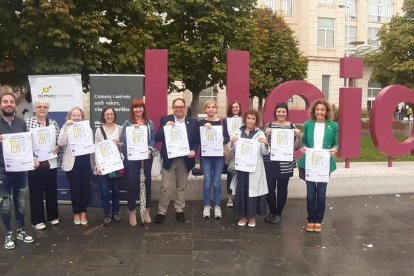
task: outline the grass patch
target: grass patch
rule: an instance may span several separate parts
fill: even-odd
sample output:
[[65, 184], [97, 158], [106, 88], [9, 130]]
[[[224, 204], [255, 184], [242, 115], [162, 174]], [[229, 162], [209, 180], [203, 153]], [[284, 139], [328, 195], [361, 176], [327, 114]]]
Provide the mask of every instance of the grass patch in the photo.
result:
[[[351, 159], [351, 162], [382, 162], [387, 161], [387, 156], [379, 152], [373, 143], [371, 137], [369, 136], [361, 136], [361, 147], [360, 156], [359, 158]], [[414, 156], [413, 156], [409, 154], [401, 157], [395, 158], [394, 157], [393, 161], [414, 161]], [[400, 135], [396, 137], [396, 140], [400, 141], [404, 141], [408, 137]], [[337, 163], [338, 162], [344, 162], [344, 159], [340, 158], [336, 158]]]

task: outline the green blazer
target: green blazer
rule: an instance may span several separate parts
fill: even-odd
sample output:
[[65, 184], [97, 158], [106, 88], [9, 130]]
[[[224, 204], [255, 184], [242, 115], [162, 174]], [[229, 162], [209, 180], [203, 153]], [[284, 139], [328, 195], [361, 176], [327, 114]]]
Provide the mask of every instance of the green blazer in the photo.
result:
[[[322, 149], [330, 149], [338, 146], [338, 126], [336, 122], [330, 121], [325, 121], [325, 128]], [[314, 137], [315, 121], [314, 120], [310, 121], [306, 121], [304, 124], [304, 130], [302, 140], [302, 146], [313, 148], [314, 146]], [[337, 169], [335, 160], [332, 156], [330, 159], [330, 174]], [[303, 155], [298, 162], [298, 167], [305, 169], [305, 155]]]

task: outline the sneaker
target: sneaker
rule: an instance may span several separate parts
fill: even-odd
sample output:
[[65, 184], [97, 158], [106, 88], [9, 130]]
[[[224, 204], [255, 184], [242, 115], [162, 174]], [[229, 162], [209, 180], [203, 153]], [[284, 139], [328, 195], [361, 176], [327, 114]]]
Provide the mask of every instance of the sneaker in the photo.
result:
[[113, 213], [112, 218], [115, 223], [120, 223], [121, 221], [121, 217], [119, 213]]
[[104, 223], [103, 221], [104, 226], [108, 226], [111, 225], [112, 222], [111, 217], [107, 216], [104, 218]]
[[46, 227], [45, 223], [41, 222], [42, 223], [39, 223], [35, 225], [32, 226], [37, 230], [42, 230], [46, 228]]
[[222, 214], [220, 206], [215, 206], [214, 210], [215, 216], [216, 219], [220, 219], [222, 218]]
[[203, 213], [203, 218], [210, 218], [210, 206], [204, 206]]
[[17, 239], [22, 241], [26, 243], [32, 243], [34, 242], [34, 238], [26, 233], [27, 232], [23, 230], [19, 230], [17, 233], [16, 237]]
[[233, 207], [234, 204], [233, 203], [232, 197], [230, 194], [228, 197], [227, 205], [226, 203], [227, 207]]
[[6, 235], [5, 240], [5, 241], [4, 245], [5, 249], [14, 249], [15, 247], [14, 236], [12, 235]]
[[51, 221], [50, 222], [51, 225], [54, 226], [58, 225], [60, 223], [59, 218], [55, 219], [54, 219]]

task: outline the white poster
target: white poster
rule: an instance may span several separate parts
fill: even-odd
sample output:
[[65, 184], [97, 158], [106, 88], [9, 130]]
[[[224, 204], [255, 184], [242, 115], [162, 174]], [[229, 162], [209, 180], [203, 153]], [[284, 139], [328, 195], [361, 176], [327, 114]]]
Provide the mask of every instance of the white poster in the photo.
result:
[[81, 76], [80, 74], [72, 74], [68, 75], [35, 75], [29, 76], [29, 80], [32, 98], [32, 102], [41, 101], [46, 101], [50, 103], [49, 112], [56, 112], [67, 111], [70, 107], [77, 106], [83, 107], [83, 96]]
[[45, 126], [47, 127], [42, 127], [31, 129], [33, 150], [35, 158], [39, 161], [45, 161], [57, 157], [57, 154], [55, 153], [56, 147], [56, 135], [54, 126]]
[[271, 134], [271, 148], [270, 161], [293, 161], [294, 145], [294, 129], [289, 129], [273, 128]]
[[3, 138], [2, 143], [4, 160], [5, 164], [5, 170], [8, 172], [18, 172], [23, 171], [34, 170], [34, 162], [32, 144], [32, 138], [30, 132], [22, 132], [24, 133], [2, 134]]
[[93, 153], [95, 148], [93, 142], [93, 133], [91, 127], [90, 129], [89, 121], [85, 120], [83, 121], [75, 122], [71, 125], [67, 127], [67, 135], [72, 156], [78, 156]]
[[242, 118], [240, 117], [235, 117], [233, 118], [227, 118], [227, 126], [228, 132], [230, 137], [234, 135], [235, 131], [239, 129], [242, 125]]
[[202, 156], [223, 156], [223, 128], [220, 124], [220, 126], [213, 126], [209, 128], [205, 126], [200, 127], [201, 153]]
[[306, 161], [305, 168], [306, 166], [305, 177], [306, 181], [319, 182], [329, 182], [330, 157], [329, 150], [325, 149], [318, 149], [307, 148], [305, 156], [305, 163]]
[[186, 128], [185, 124], [177, 124], [173, 126], [171, 125], [163, 127], [168, 158], [170, 159], [182, 156], [187, 156], [190, 151]]
[[96, 162], [103, 175], [119, 170], [124, 168], [122, 160], [118, 148], [115, 143], [111, 140], [103, 140], [95, 145], [95, 156]]
[[240, 171], [249, 172], [255, 172], [258, 154], [258, 150], [259, 144], [256, 140], [244, 138], [240, 138], [236, 141], [235, 160], [235, 169]]
[[129, 160], [144, 160], [149, 158], [148, 153], [148, 130], [147, 126], [138, 126], [140, 127], [132, 126], [128, 126], [126, 129], [126, 136], [127, 158]]

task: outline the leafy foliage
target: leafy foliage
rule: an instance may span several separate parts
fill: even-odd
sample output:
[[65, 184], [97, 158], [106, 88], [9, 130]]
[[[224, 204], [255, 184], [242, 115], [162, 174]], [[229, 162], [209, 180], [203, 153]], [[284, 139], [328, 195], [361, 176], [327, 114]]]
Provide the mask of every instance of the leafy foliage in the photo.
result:
[[414, 86], [414, 0], [405, 0], [403, 8], [405, 15], [397, 15], [392, 18], [390, 23], [383, 26], [378, 35], [381, 43], [380, 45], [379, 52], [366, 56], [367, 63], [373, 66], [372, 78], [383, 85], [400, 84], [413, 88]]
[[178, 0], [174, 1], [164, 0], [158, 0], [156, 5], [159, 13], [165, 15], [162, 30], [163, 37], [160, 37], [160, 46], [169, 50], [169, 77], [172, 89], [177, 89], [173, 85], [173, 80], [181, 80], [184, 84], [193, 94], [192, 114], [198, 114], [199, 93], [204, 89], [217, 84], [221, 85], [225, 84], [226, 60], [226, 53], [228, 49], [248, 50], [251, 33], [251, 17], [256, 0], [234, 0], [230, 1], [210, 0]]
[[268, 9], [257, 9], [254, 14], [254, 42], [252, 46], [250, 54], [251, 58], [251, 97], [255, 96], [259, 97], [259, 107], [261, 107], [261, 101], [276, 87], [282, 83], [291, 80], [297, 80], [306, 78], [307, 74], [307, 61], [300, 51], [297, 42], [293, 36], [293, 32], [285, 22], [282, 17]]

